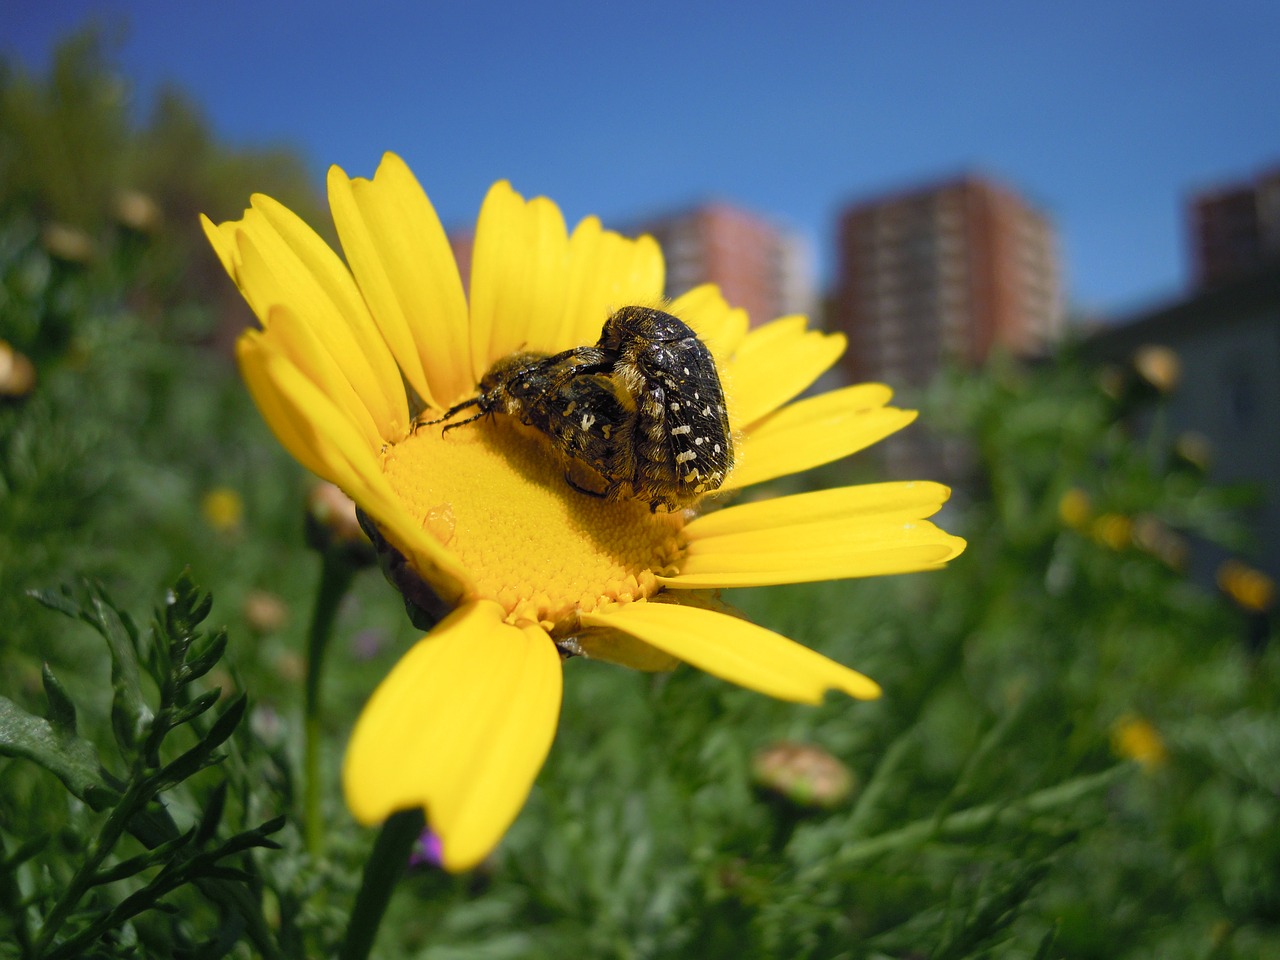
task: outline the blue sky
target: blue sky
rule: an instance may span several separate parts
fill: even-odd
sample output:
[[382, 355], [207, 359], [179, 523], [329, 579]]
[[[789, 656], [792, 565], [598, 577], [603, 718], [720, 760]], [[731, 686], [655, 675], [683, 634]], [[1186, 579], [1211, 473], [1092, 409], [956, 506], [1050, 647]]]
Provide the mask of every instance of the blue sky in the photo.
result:
[[965, 171], [986, 172], [1012, 185], [1053, 217], [1061, 238], [1070, 301], [1088, 312], [1117, 313], [1175, 296], [1188, 282], [1182, 207], [1189, 192], [1280, 164], [1280, 4], [1270, 0], [1039, 3], [827, 2], [757, 5], [749, 3], [464, 2], [267, 3], [238, 0], [195, 5], [154, 0], [0, 0], [0, 48], [38, 69], [55, 40], [92, 15], [130, 25], [118, 59], [143, 110], [159, 83], [175, 82], [203, 105], [216, 131], [231, 143], [295, 145], [309, 159], [318, 183], [331, 162], [354, 174], [371, 174], [383, 150], [396, 150], [410, 162], [448, 224], [469, 221], [489, 183], [505, 176], [524, 194], [545, 193], [558, 201], [571, 221], [593, 212], [615, 225], [712, 196], [736, 202], [810, 238], [825, 276], [829, 272], [836, 211], [847, 201]]

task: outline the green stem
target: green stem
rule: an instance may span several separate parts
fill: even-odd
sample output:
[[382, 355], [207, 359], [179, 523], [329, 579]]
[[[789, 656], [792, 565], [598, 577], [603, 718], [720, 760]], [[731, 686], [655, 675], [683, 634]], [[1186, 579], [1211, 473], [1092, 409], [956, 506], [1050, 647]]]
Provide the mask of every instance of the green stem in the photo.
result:
[[348, 923], [347, 933], [337, 960], [366, 960], [372, 948], [379, 927], [395, 886], [407, 867], [412, 849], [424, 826], [423, 812], [418, 809], [394, 813], [385, 822], [366, 863], [359, 892]]
[[933, 838], [954, 839], [987, 829], [993, 825], [1026, 826], [1029, 818], [1065, 807], [1073, 807], [1085, 796], [1104, 789], [1132, 771], [1129, 764], [1120, 764], [1098, 774], [1082, 777], [1038, 791], [1019, 801], [1005, 801], [973, 807], [945, 816], [940, 820], [934, 817], [910, 823], [898, 829], [844, 846], [833, 858], [840, 864], [846, 866], [866, 861], [893, 851], [915, 847]]
[[324, 824], [321, 806], [322, 784], [320, 756], [321, 726], [321, 689], [324, 663], [339, 606], [354, 578], [357, 569], [339, 550], [329, 549], [322, 552], [322, 569], [309, 629], [304, 714], [304, 831], [307, 850], [315, 858], [322, 854], [324, 842]]
[[153, 794], [149, 783], [140, 779], [134, 781], [104, 823], [84, 861], [66, 886], [58, 900], [45, 918], [36, 942], [36, 955], [43, 955], [51, 946], [57, 934], [86, 891], [94, 884], [98, 868], [115, 847], [132, 816], [143, 808]]

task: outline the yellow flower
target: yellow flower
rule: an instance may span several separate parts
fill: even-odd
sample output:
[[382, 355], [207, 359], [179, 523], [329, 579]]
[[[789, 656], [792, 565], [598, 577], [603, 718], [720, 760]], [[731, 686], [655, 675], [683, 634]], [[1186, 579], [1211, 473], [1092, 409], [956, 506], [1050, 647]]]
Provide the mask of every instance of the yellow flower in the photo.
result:
[[0, 339], [0, 397], [20, 398], [29, 395], [34, 388], [36, 380], [36, 370], [29, 358], [15, 349], [6, 341]]
[[1168, 752], [1160, 733], [1148, 720], [1135, 715], [1127, 714], [1117, 720], [1112, 727], [1111, 738], [1113, 752], [1118, 756], [1135, 761], [1149, 772], [1161, 767], [1167, 762]]
[[1113, 513], [1105, 513], [1100, 515], [1093, 521], [1091, 531], [1093, 538], [1099, 543], [1115, 551], [1121, 551], [1128, 547], [1132, 541], [1132, 521], [1126, 516]]
[[1177, 353], [1169, 347], [1149, 344], [1139, 349], [1134, 356], [1134, 367], [1142, 378], [1159, 392], [1167, 394], [1173, 392], [1180, 378], [1180, 363]]
[[[949, 494], [936, 483], [891, 483], [827, 490], [737, 505], [713, 512], [652, 512], [647, 502], [595, 500], [572, 488], [546, 440], [505, 416], [486, 417], [457, 430], [410, 426], [421, 407], [433, 415], [476, 393], [477, 382], [493, 362], [518, 350], [552, 352], [597, 341], [608, 313], [623, 305], [661, 302], [663, 254], [651, 238], [624, 239], [588, 217], [569, 232], [556, 205], [544, 197], [526, 201], [502, 181], [489, 190], [478, 219], [468, 297], [442, 227], [426, 196], [403, 161], [388, 153], [371, 181], [329, 171], [329, 199], [346, 264], [287, 208], [259, 195], [240, 221], [203, 225], [213, 246], [263, 325], [238, 341], [239, 363], [257, 405], [278, 438], [302, 464], [350, 495], [412, 570], [452, 612], [411, 649], [377, 688], [354, 728], [343, 771], [346, 800], [356, 819], [371, 825], [402, 809], [424, 807], [450, 870], [475, 865], [498, 842], [524, 802], [553, 739], [561, 697], [560, 640], [592, 656], [657, 668], [681, 660], [730, 681], [787, 700], [817, 703], [829, 688], [867, 699], [880, 693], [875, 682], [778, 634], [707, 606], [700, 590], [934, 569], [957, 555], [965, 544], [927, 522]], [[738, 458], [724, 493], [844, 458], [908, 424], [915, 414], [887, 406], [891, 391], [879, 384], [854, 386], [794, 402], [843, 352], [844, 338], [807, 330], [804, 317], [788, 317], [749, 331], [745, 314], [728, 306], [715, 287], [703, 286], [666, 305], [704, 339], [722, 374]]]
[[1064, 526], [1077, 529], [1082, 528], [1092, 517], [1092, 504], [1088, 494], [1080, 488], [1074, 487], [1064, 492], [1058, 503], [1058, 512], [1060, 520]]
[[237, 530], [242, 522], [244, 506], [240, 495], [234, 490], [227, 487], [217, 487], [206, 493], [201, 502], [201, 509], [207, 523], [214, 529], [220, 532], [227, 532]]
[[1241, 607], [1247, 611], [1255, 613], [1266, 613], [1274, 603], [1276, 590], [1274, 581], [1263, 572], [1235, 559], [1229, 559], [1220, 564], [1217, 573], [1217, 582], [1221, 590]]

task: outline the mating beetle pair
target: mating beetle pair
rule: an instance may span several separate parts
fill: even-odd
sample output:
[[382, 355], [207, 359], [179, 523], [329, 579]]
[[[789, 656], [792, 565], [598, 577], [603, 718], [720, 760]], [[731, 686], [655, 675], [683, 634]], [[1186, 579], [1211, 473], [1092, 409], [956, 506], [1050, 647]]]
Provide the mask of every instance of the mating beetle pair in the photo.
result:
[[733, 464], [733, 445], [721, 383], [712, 355], [690, 327], [672, 315], [650, 307], [624, 306], [607, 318], [597, 345], [577, 347], [555, 355], [519, 351], [496, 362], [481, 379], [477, 396], [456, 405], [426, 425], [448, 421], [462, 411], [475, 406], [476, 415], [447, 425], [445, 431], [496, 412], [510, 415], [545, 434], [568, 460], [585, 465], [603, 480], [600, 490], [581, 486], [567, 470], [566, 481], [579, 492], [611, 500], [631, 498], [675, 510], [720, 487]]

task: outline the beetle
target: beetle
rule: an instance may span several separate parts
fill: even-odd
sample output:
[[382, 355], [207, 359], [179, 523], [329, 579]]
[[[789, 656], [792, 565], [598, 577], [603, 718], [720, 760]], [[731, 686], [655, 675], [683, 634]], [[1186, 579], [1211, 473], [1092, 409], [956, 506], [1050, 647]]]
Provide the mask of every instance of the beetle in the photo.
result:
[[451, 407], [441, 417], [420, 425], [442, 423], [475, 406], [475, 415], [445, 424], [444, 432], [496, 412], [507, 414], [543, 433], [567, 460], [585, 465], [601, 478], [600, 490], [582, 486], [567, 469], [566, 482], [577, 491], [610, 500], [631, 498], [677, 510], [720, 487], [733, 464], [733, 445], [720, 378], [711, 352], [687, 324], [670, 314], [652, 307], [627, 305], [607, 318], [598, 343], [551, 355], [522, 351], [497, 360], [481, 379], [476, 396]]

